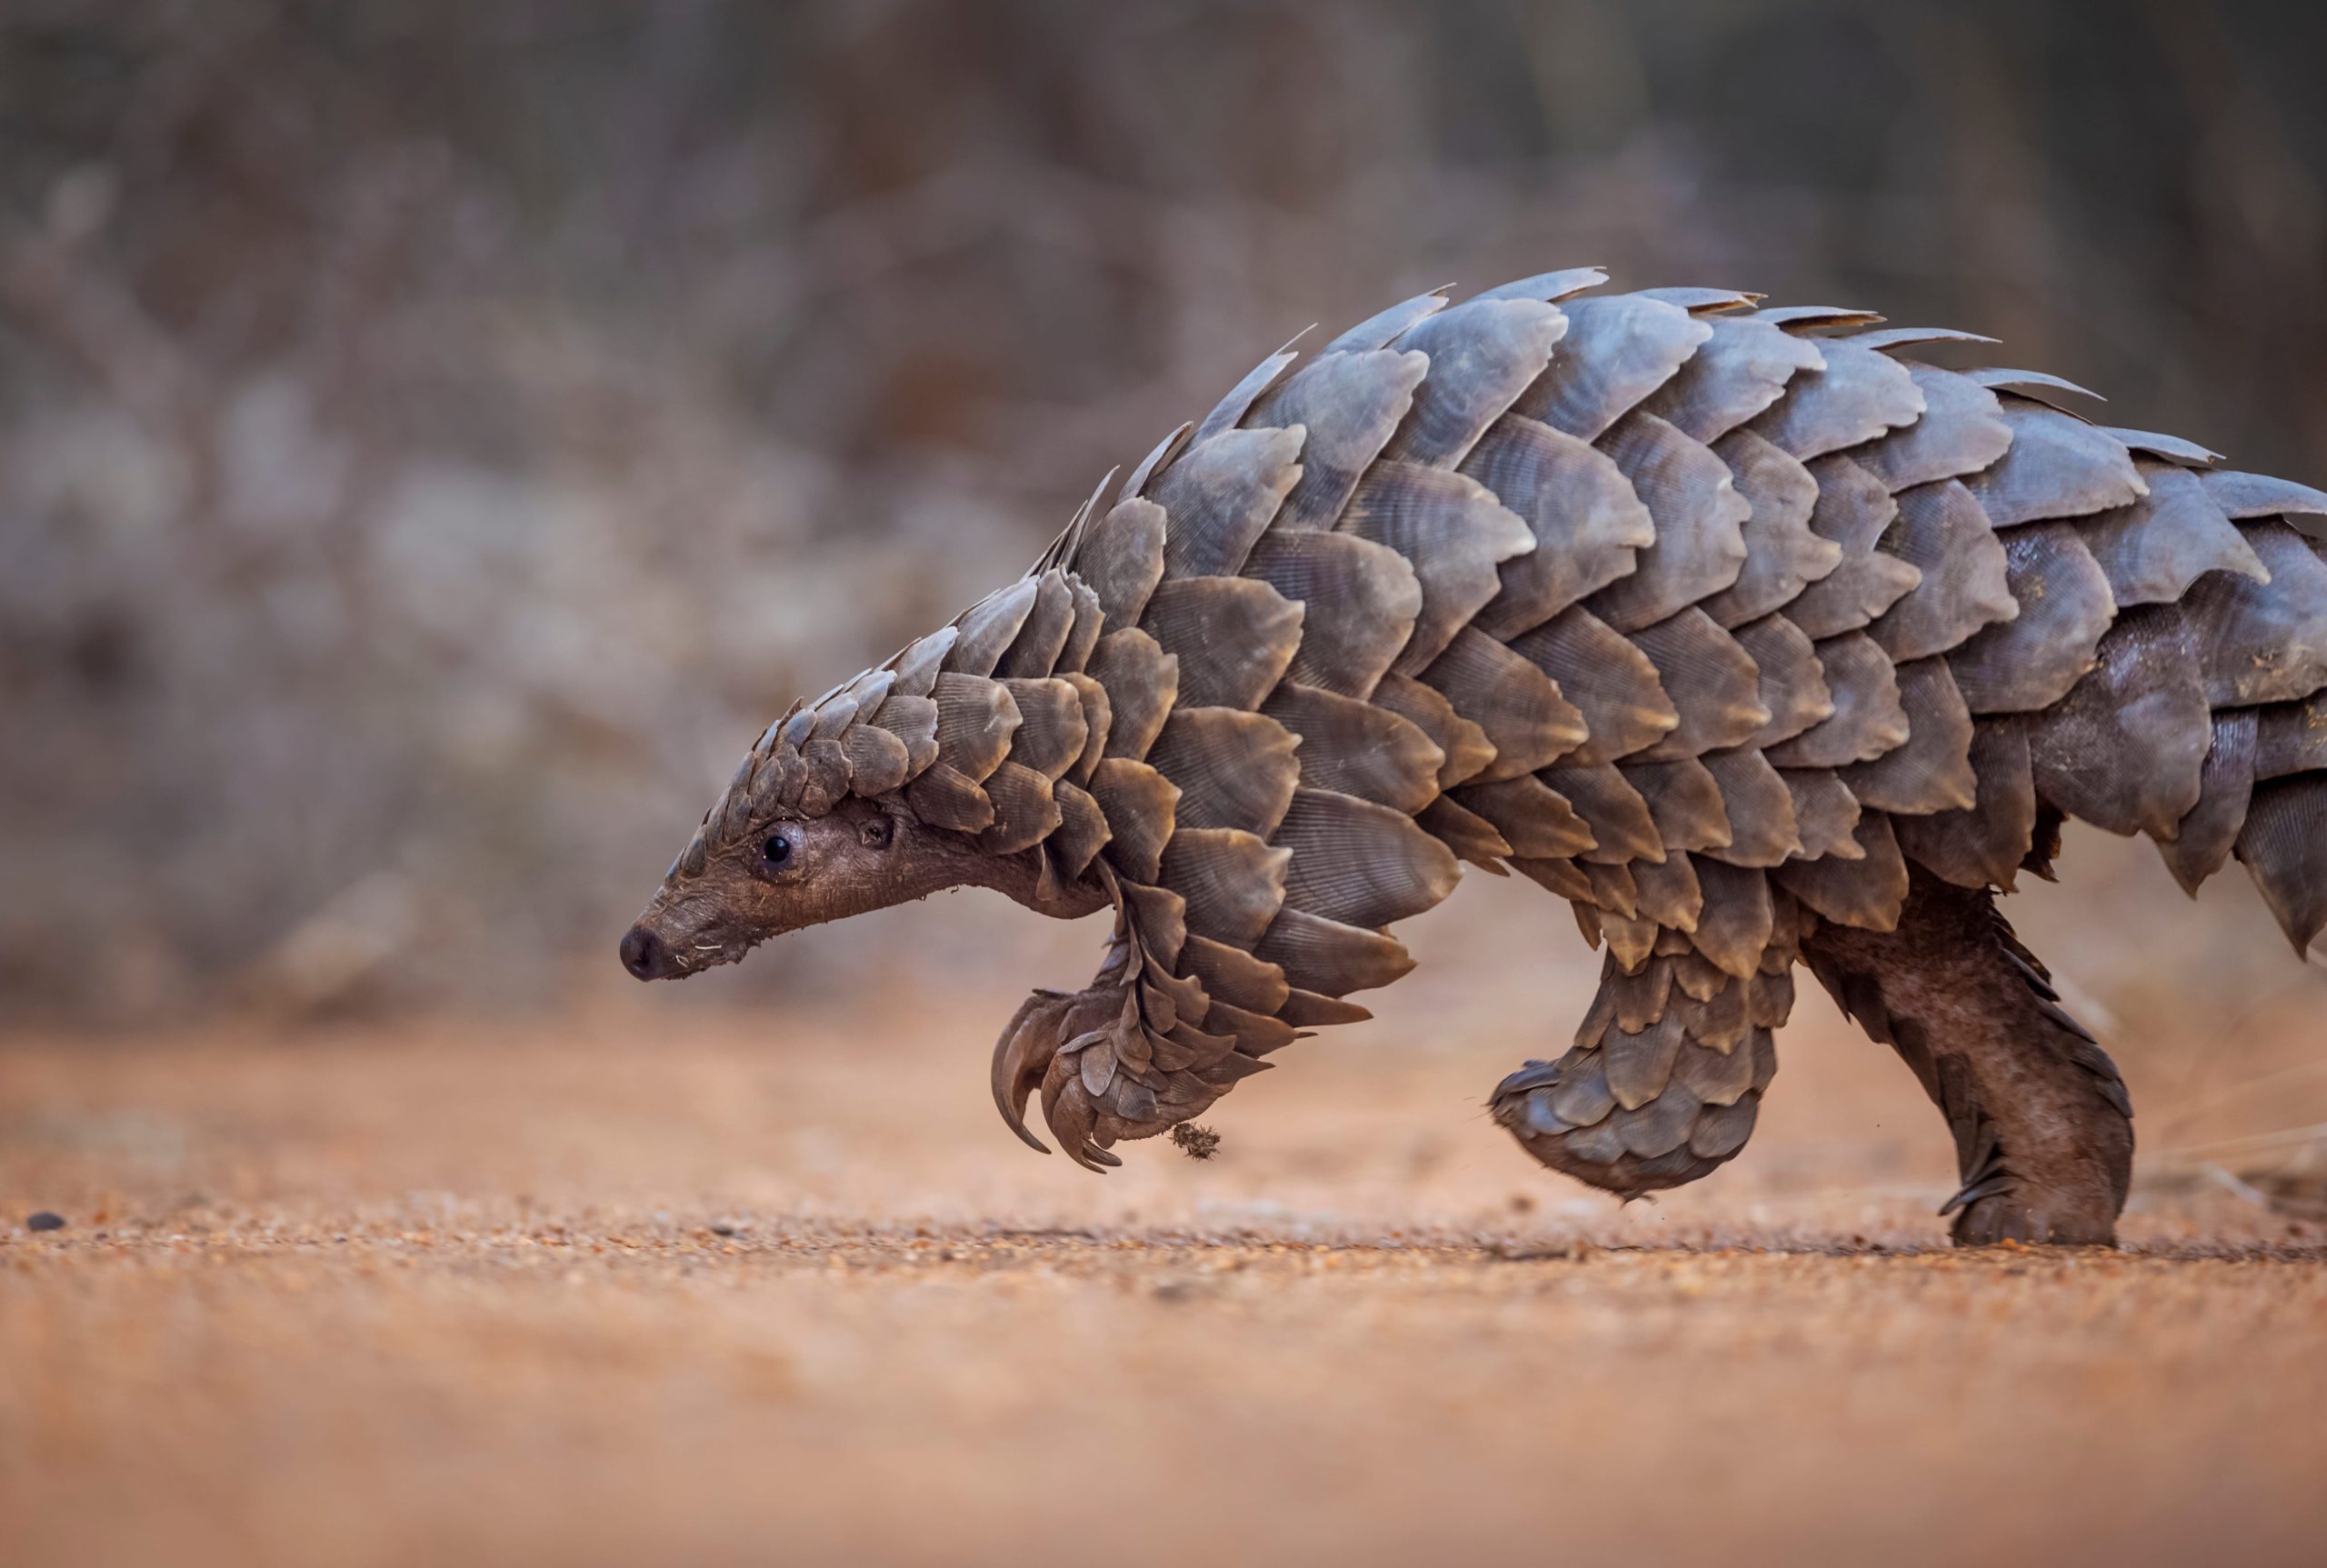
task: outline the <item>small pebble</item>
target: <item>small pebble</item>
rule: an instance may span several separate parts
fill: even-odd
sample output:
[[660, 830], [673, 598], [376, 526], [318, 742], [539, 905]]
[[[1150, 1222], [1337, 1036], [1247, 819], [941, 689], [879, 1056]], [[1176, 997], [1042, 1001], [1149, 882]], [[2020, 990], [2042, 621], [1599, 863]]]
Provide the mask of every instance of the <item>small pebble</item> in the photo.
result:
[[32, 1213], [25, 1222], [27, 1229], [35, 1233], [50, 1232], [63, 1229], [67, 1222], [60, 1215], [51, 1211], [42, 1211]]

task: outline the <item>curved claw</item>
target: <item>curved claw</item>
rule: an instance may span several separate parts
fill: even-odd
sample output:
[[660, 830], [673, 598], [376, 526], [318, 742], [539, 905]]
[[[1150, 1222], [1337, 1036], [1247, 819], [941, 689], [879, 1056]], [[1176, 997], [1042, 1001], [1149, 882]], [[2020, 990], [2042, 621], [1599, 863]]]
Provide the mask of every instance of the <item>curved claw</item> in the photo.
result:
[[1984, 1199], [2010, 1190], [2013, 1183], [2008, 1174], [1999, 1173], [1962, 1187], [1955, 1193], [1936, 1213], [1937, 1217], [1945, 1217]]
[[1093, 1143], [1090, 1134], [1097, 1124], [1094, 1110], [1077, 1074], [1072, 1072], [1063, 1074], [1052, 1074], [1044, 1080], [1043, 1100], [1046, 1122], [1071, 1159], [1094, 1174], [1104, 1174], [1104, 1165], [1120, 1165], [1120, 1159]]
[[1054, 1048], [1032, 1017], [1046, 999], [1038, 992], [1014, 1014], [995, 1046], [991, 1065], [991, 1083], [995, 1106], [1008, 1127], [1032, 1149], [1045, 1155], [1053, 1151], [1028, 1130], [1024, 1118], [1026, 1102], [1042, 1083]]

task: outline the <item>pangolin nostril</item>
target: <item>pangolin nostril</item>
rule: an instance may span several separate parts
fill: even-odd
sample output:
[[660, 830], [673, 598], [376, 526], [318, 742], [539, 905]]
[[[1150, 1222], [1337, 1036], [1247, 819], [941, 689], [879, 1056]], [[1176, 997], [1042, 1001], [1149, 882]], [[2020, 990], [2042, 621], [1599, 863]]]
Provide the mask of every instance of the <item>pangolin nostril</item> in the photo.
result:
[[625, 934], [620, 943], [620, 956], [624, 968], [634, 976], [644, 982], [666, 976], [669, 973], [667, 950], [655, 934], [643, 926], [634, 925]]

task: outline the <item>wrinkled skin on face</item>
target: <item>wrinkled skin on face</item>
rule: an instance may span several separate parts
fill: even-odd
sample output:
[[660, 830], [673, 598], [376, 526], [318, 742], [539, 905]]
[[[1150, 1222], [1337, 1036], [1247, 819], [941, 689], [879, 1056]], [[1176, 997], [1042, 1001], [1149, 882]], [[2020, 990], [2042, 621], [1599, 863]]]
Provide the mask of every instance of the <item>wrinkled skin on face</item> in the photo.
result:
[[851, 797], [820, 818], [770, 821], [710, 853], [699, 874], [674, 870], [623, 941], [624, 966], [643, 979], [679, 978], [740, 958], [753, 946], [772, 936], [879, 907], [962, 882], [960, 848], [899, 814]]
[[1066, 899], [1039, 899], [1035, 891], [1039, 864], [1031, 854], [997, 856], [983, 852], [970, 835], [925, 826], [894, 799], [867, 800], [851, 796], [820, 817], [772, 820], [708, 854], [700, 874], [674, 871], [620, 944], [624, 968], [642, 980], [681, 978], [741, 958], [750, 948], [772, 936], [914, 899], [945, 888], [964, 885], [993, 886], [1048, 914], [1086, 914], [1105, 901], [1096, 890], [1069, 889]]

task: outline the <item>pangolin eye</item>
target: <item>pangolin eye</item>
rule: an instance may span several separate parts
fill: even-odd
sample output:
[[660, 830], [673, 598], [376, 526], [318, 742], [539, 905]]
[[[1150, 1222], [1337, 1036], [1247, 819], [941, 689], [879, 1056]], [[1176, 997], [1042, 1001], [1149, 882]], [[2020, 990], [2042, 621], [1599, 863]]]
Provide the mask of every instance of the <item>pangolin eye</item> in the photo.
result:
[[779, 869], [792, 863], [795, 851], [794, 842], [787, 832], [776, 832], [769, 835], [764, 842], [761, 849], [763, 864], [770, 869]]

